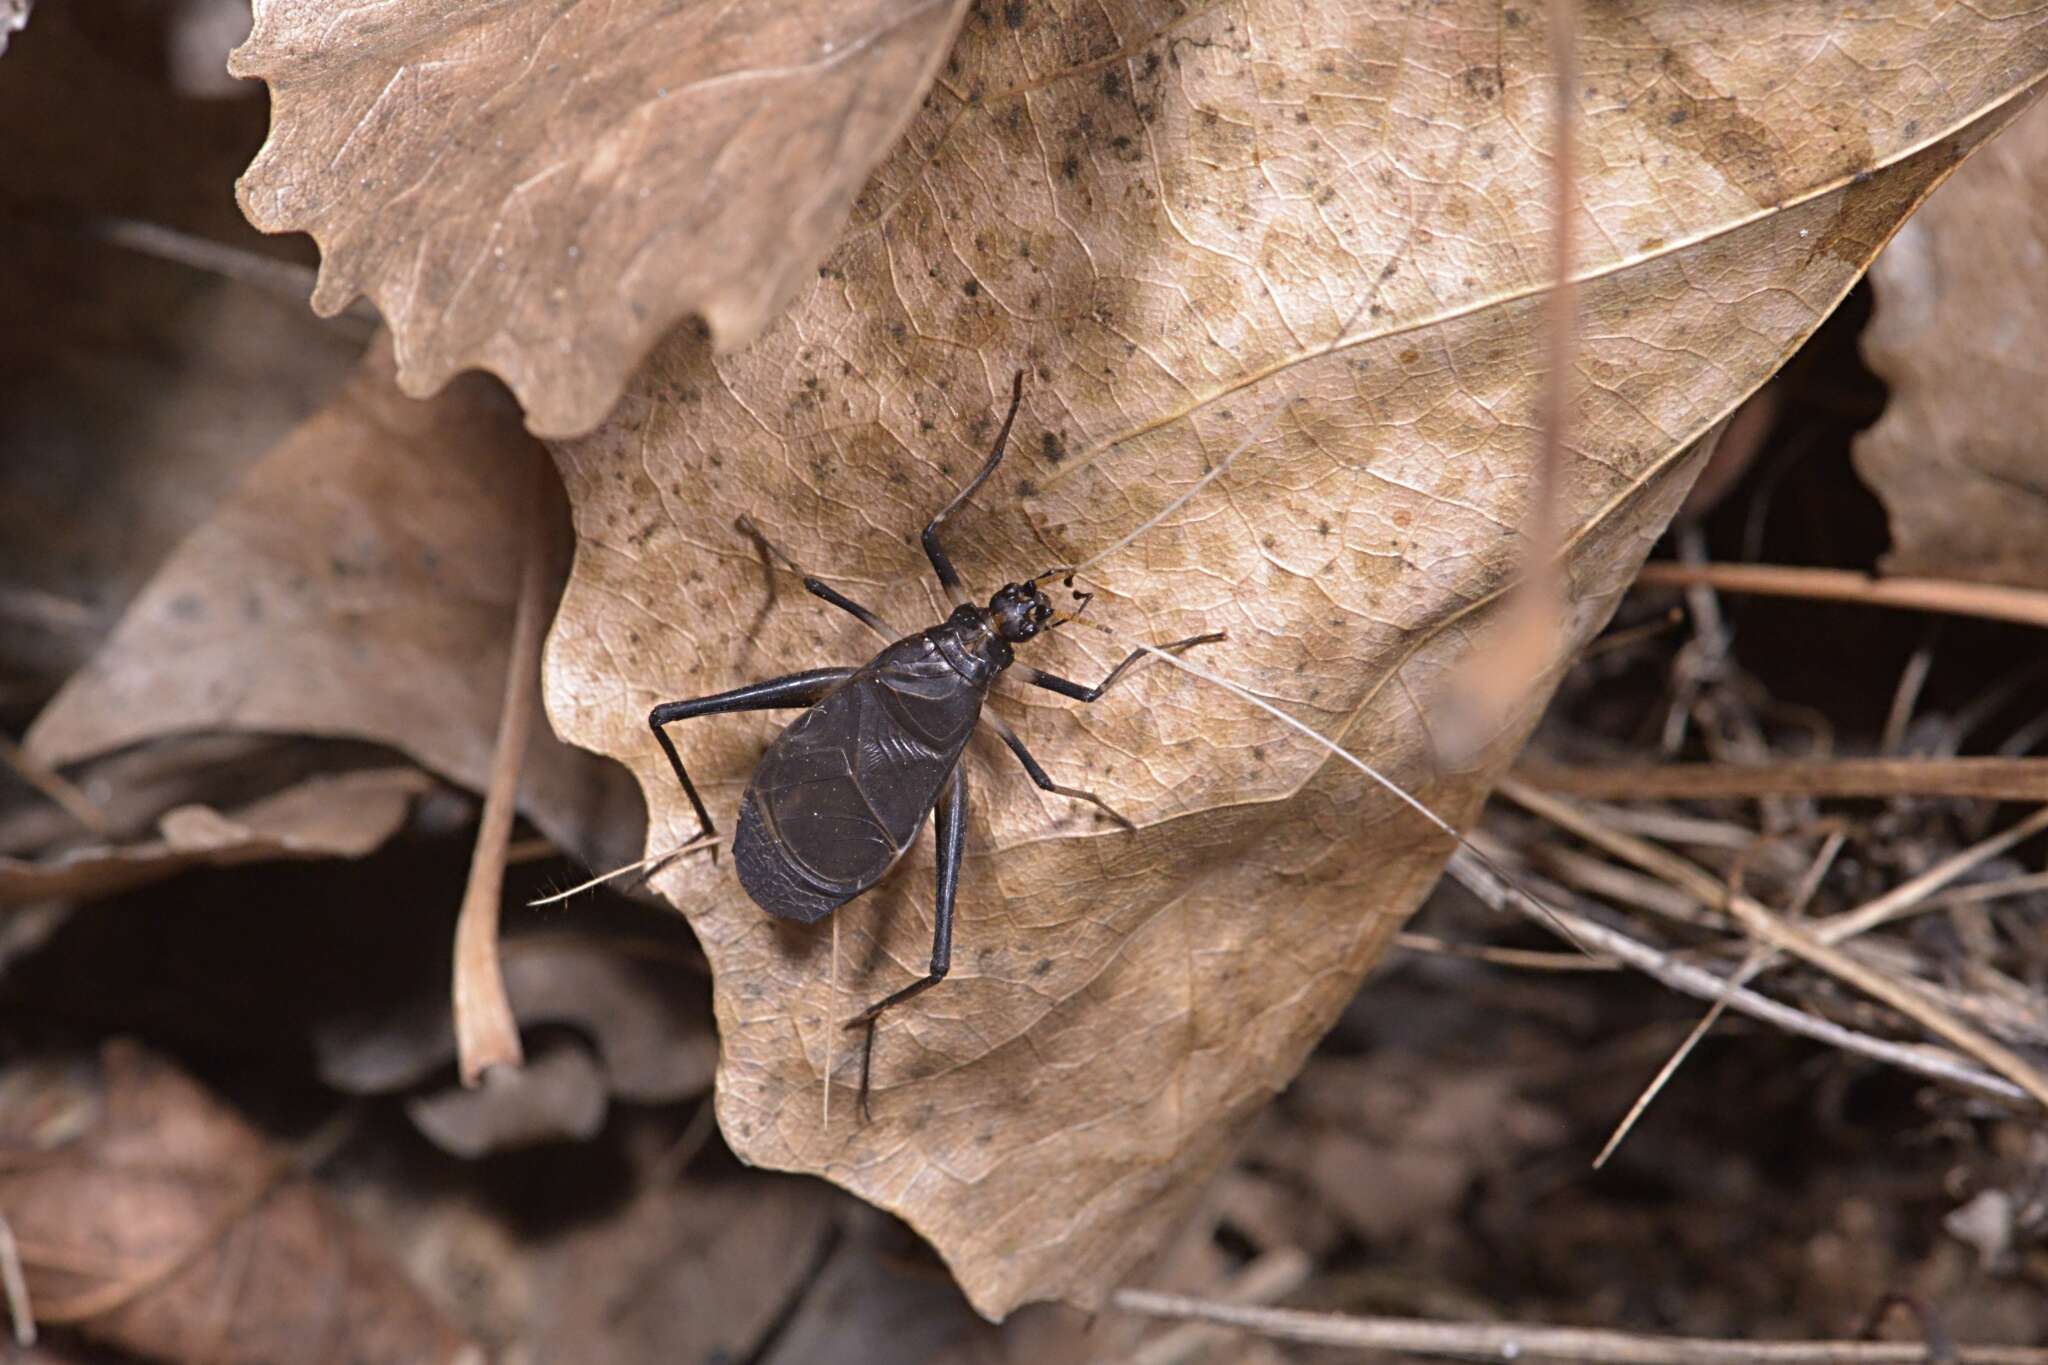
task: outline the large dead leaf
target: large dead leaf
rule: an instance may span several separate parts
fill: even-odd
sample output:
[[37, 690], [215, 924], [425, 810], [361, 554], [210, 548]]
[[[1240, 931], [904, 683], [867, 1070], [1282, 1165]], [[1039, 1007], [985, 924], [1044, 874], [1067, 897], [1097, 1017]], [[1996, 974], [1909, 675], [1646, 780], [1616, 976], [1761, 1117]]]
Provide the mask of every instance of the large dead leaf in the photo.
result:
[[[633, 764], [652, 802], [651, 849], [677, 846], [695, 827], [644, 725], [650, 704], [874, 652], [875, 639], [782, 581], [775, 604], [736, 516], [748, 512], [807, 565], [910, 630], [940, 615], [916, 532], [988, 447], [1013, 367], [1031, 371], [1014, 460], [951, 529], [956, 559], [980, 589], [1109, 547], [1250, 435], [1250, 451], [1195, 501], [1090, 575], [1115, 642], [1072, 629], [1028, 657], [1068, 676], [1097, 677], [1130, 641], [1229, 630], [1201, 659], [1351, 746], [1455, 821], [1469, 819], [1545, 700], [1538, 689], [1463, 766], [1436, 757], [1431, 734], [1461, 668], [1488, 654], [1529, 519], [1547, 247], [1547, 40], [1538, 6], [1257, 1], [1191, 11], [1131, 1], [1101, 8], [1013, 7], [1021, 25], [970, 24], [932, 107], [877, 176], [819, 282], [748, 352], [716, 360], [683, 344], [660, 350], [612, 424], [557, 451], [577, 517], [579, 559], [551, 642], [549, 707], [561, 734]], [[1157, 666], [1090, 709], [1009, 687], [997, 701], [1057, 778], [1098, 789], [1140, 824], [1130, 835], [1031, 787], [1002, 749], [979, 741], [952, 978], [882, 1024], [872, 1124], [851, 1103], [858, 1059], [838, 1021], [922, 972], [929, 948], [930, 840], [888, 882], [839, 913], [843, 963], [832, 995], [828, 925], [799, 931], [763, 915], [723, 863], [688, 859], [659, 881], [699, 933], [717, 974], [720, 1121], [735, 1150], [756, 1163], [819, 1172], [902, 1216], [935, 1243], [984, 1313], [1054, 1294], [1093, 1304], [1161, 1239], [1250, 1117], [1289, 1077], [1439, 871], [1446, 842], [1363, 777], [1230, 699]], [[1834, 6], [1706, 7], [1674, 2], [1584, 8], [1580, 331], [1570, 452], [1562, 476], [1568, 650], [1602, 624], [1693, 477], [1692, 443], [1758, 385], [1837, 302], [1896, 224], [1975, 142], [2007, 119], [2048, 61], [2048, 24], [1926, 2], [1846, 23]], [[742, 715], [682, 726], [678, 743], [728, 832], [745, 778], [780, 718]], [[827, 1128], [819, 1111], [828, 1054], [842, 1088]]]
[[129, 1044], [111, 1044], [104, 1052], [104, 1078], [14, 1067], [0, 1083], [8, 1122], [0, 1128], [0, 1205], [18, 1244], [32, 1302], [45, 1322], [73, 1325], [93, 1339], [155, 1360], [204, 1359], [226, 1365], [417, 1365], [482, 1359], [348, 1218], [309, 1182], [290, 1171], [290, 1157], [173, 1067]]
[[721, 350], [750, 342], [813, 274], [867, 175], [910, 119], [954, 33], [966, 0], [866, 0], [860, 4], [758, 0], [720, 6], [630, 3], [566, 8], [543, 0], [346, 11], [307, 0], [257, 0], [254, 29], [232, 67], [272, 87], [272, 136], [240, 184], [244, 211], [264, 230], [311, 232], [324, 256], [314, 307], [329, 314], [368, 293], [394, 329], [404, 390], [424, 397], [466, 366], [499, 373], [520, 397], [534, 432], [565, 435], [587, 431], [603, 418], [648, 348], [684, 315], [696, 315]]
[[1884, 416], [1855, 442], [1856, 467], [1887, 504], [1894, 544], [1885, 566], [1894, 572], [2048, 587], [2048, 462], [2044, 462], [2040, 433], [2048, 429], [2048, 382], [2044, 382], [2042, 337], [2048, 334], [2048, 108], [2036, 108], [1956, 176], [1891, 244], [1871, 269], [1877, 307], [1862, 342], [1870, 364], [1891, 389]]
[[[503, 687], [520, 559], [529, 534], [533, 448], [499, 389], [477, 376], [424, 403], [405, 398], [393, 384], [389, 347], [379, 345], [339, 396], [265, 457], [204, 525], [185, 541], [136, 600], [105, 646], [36, 719], [26, 746], [48, 763], [62, 764], [161, 735], [197, 730], [271, 731], [368, 739], [401, 749], [435, 772], [478, 790], [487, 780]], [[629, 856], [635, 827], [630, 789], [615, 767], [569, 748], [540, 729], [523, 767], [522, 806], [557, 843], [605, 865]]]

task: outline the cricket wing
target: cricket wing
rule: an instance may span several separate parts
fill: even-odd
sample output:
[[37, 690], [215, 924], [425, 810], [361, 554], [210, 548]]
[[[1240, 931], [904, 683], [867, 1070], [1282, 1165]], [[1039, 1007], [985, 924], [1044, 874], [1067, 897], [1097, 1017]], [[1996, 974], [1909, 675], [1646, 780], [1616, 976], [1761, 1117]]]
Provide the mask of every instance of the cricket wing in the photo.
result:
[[877, 882], [912, 843], [961, 754], [979, 711], [979, 690], [952, 685], [929, 665], [951, 672], [940, 657], [924, 658], [915, 637], [887, 651], [791, 724], [764, 754], [747, 793], [735, 842], [735, 861], [743, 882], [762, 908], [785, 917], [813, 921]]

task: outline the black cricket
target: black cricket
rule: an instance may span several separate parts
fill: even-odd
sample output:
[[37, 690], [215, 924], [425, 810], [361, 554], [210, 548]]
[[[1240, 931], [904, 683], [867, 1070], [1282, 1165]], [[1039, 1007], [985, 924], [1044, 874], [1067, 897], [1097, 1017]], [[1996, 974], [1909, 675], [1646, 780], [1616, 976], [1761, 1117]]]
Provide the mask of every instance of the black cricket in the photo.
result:
[[[876, 884], [909, 848], [926, 813], [933, 812], [938, 848], [933, 944], [929, 974], [868, 1007], [844, 1025], [868, 1027], [860, 1091], [865, 1110], [877, 1017], [944, 980], [949, 970], [956, 896], [967, 831], [967, 782], [960, 759], [977, 722], [989, 725], [1044, 791], [1092, 803], [1128, 831], [1132, 823], [1095, 794], [1055, 783], [1014, 732], [982, 704], [993, 682], [1014, 665], [1013, 647], [1073, 618], [1056, 612], [1038, 584], [1067, 572], [1060, 568], [1024, 583], [1007, 583], [982, 607], [971, 603], [939, 539], [940, 528], [992, 475], [1003, 458], [1024, 388], [1022, 371], [1015, 376], [1009, 409], [986, 464], [925, 527], [921, 540], [934, 572], [956, 607], [944, 622], [893, 642], [863, 666], [811, 669], [705, 697], [664, 703], [653, 708], [648, 721], [700, 823], [699, 839], [715, 835], [716, 829], [664, 726], [698, 716], [781, 708], [807, 708], [765, 750], [741, 802], [732, 854], [741, 883], [765, 912], [813, 924]], [[803, 571], [743, 519], [742, 525], [769, 554], [801, 577], [808, 592], [853, 615], [887, 639], [893, 634], [877, 614]], [[1135, 650], [1093, 687], [1024, 666], [1016, 673], [1035, 686], [1092, 704], [1146, 655]], [[1159, 646], [1174, 651], [1225, 638], [1216, 632]]]

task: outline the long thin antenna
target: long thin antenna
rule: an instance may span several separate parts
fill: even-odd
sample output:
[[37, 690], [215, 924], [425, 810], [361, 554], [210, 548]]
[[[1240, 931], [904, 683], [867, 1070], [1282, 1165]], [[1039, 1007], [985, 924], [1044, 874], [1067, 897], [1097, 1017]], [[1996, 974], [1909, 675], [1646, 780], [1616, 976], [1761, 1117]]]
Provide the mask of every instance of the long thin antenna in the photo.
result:
[[1239, 685], [1146, 643], [1135, 646], [1267, 713], [1364, 774], [1455, 841], [1546, 918], [1562, 937], [1588, 956], [1599, 956], [1573, 934], [1558, 914], [1436, 812], [1378, 770], [1321, 733]]
[[611, 870], [565, 890], [528, 902], [530, 907], [554, 904], [628, 874], [641, 873], [649, 879], [658, 874], [671, 862], [688, 853], [715, 845], [720, 836], [712, 834], [673, 849], [650, 855], [636, 862]]

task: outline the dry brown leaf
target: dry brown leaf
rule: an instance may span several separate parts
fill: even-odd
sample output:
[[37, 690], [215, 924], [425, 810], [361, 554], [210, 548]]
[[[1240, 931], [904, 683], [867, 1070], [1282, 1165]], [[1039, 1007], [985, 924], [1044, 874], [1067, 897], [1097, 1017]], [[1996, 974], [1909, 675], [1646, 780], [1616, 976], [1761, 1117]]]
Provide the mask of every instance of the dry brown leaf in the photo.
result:
[[[1350, 746], [1455, 821], [1469, 820], [1545, 700], [1531, 694], [1466, 767], [1442, 764], [1431, 745], [1450, 680], [1489, 648], [1518, 559], [1535, 455], [1550, 89], [1540, 7], [1259, 1], [1194, 10], [1132, 2], [1061, 14], [1031, 6], [969, 24], [932, 105], [876, 178], [818, 283], [748, 352], [716, 359], [680, 343], [659, 351], [611, 425], [558, 451], [580, 533], [577, 567], [551, 642], [549, 708], [561, 734], [632, 764], [653, 804], [650, 850], [674, 849], [696, 828], [645, 726], [652, 703], [874, 653], [875, 639], [780, 579], [775, 603], [736, 516], [750, 514], [805, 565], [910, 630], [942, 615], [916, 532], [988, 449], [1013, 368], [1031, 372], [1012, 462], [950, 530], [955, 558], [978, 589], [1106, 550], [1250, 437], [1246, 455], [1183, 510], [1089, 575], [1114, 642], [1074, 629], [1031, 651], [1031, 663], [1092, 680], [1132, 642], [1228, 629], [1199, 659]], [[727, 862], [686, 859], [658, 883], [689, 916], [716, 970], [722, 1128], [746, 1160], [820, 1173], [903, 1217], [936, 1245], [982, 1312], [1054, 1295], [1092, 1305], [1162, 1239], [1267, 1097], [1284, 1085], [1440, 870], [1448, 842], [1349, 768], [1232, 700], [1157, 665], [1090, 709], [1010, 686], [997, 701], [1057, 779], [1096, 789], [1139, 822], [1130, 835], [1031, 787], [1000, 746], [973, 745], [970, 835], [951, 979], [881, 1026], [872, 1125], [851, 1103], [860, 1060], [838, 1021], [923, 972], [930, 945], [931, 844], [840, 916], [843, 964], [832, 996], [828, 931], [775, 923], [746, 897]], [[1974, 143], [2012, 114], [2048, 63], [2048, 24], [1926, 2], [1847, 26], [1826, 4], [1780, 4], [1767, 15], [1672, 2], [1583, 9], [1582, 310], [1570, 455], [1562, 476], [1568, 650], [1600, 628], [1689, 485], [1694, 441], [1760, 384], [1835, 304], [1898, 222]], [[679, 726], [679, 747], [726, 829], [760, 747], [787, 717], [735, 716]], [[821, 1125], [826, 1057], [843, 1089]]]
[[[389, 752], [375, 746], [241, 734], [193, 734], [124, 750], [90, 761], [73, 771], [75, 782], [104, 818], [110, 843], [131, 843], [154, 837], [158, 822], [166, 812], [180, 805], [205, 805], [224, 810], [245, 806], [311, 777], [389, 764]], [[0, 855], [46, 860], [63, 855], [91, 840], [74, 816], [26, 783], [12, 780], [0, 793]]]
[[308, 0], [257, 0], [254, 32], [232, 61], [237, 74], [265, 79], [273, 91], [272, 135], [239, 186], [249, 220], [266, 230], [311, 232], [324, 254], [314, 308], [333, 314], [361, 293], [372, 297], [395, 332], [404, 391], [424, 397], [465, 367], [484, 367], [507, 380], [539, 434], [578, 435], [601, 421], [649, 348], [682, 317], [696, 316], [721, 351], [746, 345], [810, 279], [864, 182], [916, 109], [958, 25], [966, 0], [866, 0], [858, 4], [761, 0], [722, 6], [673, 6], [644, 1], [567, 10], [541, 0], [342, 12]]
[[[302, 305], [241, 283], [126, 251], [89, 236], [88, 222], [110, 216], [147, 222], [244, 249], [278, 250], [241, 220], [231, 193], [232, 176], [263, 137], [262, 109], [179, 99], [122, 69], [121, 52], [101, 51], [79, 32], [84, 7], [52, 7], [9, 55], [0, 98], [0, 418], [0, 655], [0, 705], [33, 708], [85, 661], [159, 564], [255, 460], [338, 388], [361, 348], [360, 333], [308, 318]], [[122, 30], [132, 46], [146, 47], [156, 35], [139, 22]]]
[[[607, 1096], [638, 1103], [668, 1103], [700, 1094], [711, 1086], [717, 1051], [701, 977], [679, 961], [604, 939], [547, 934], [512, 937], [502, 945], [506, 989], [523, 1034], [543, 1024], [565, 1026], [589, 1041], [596, 1056], [580, 1048], [552, 1062], [553, 1075], [538, 1086], [526, 1085], [527, 1074], [493, 1068], [481, 1089], [451, 1088], [416, 1101], [408, 1111], [431, 1140], [461, 1156], [536, 1139], [532, 1136], [588, 1137], [604, 1117]], [[404, 1005], [319, 1023], [312, 1039], [321, 1080], [358, 1095], [386, 1093], [415, 1086], [448, 1069], [457, 1052], [445, 991]], [[489, 1079], [499, 1074], [521, 1077], [518, 1085]]]
[[403, 825], [412, 800], [434, 784], [415, 768], [391, 768], [316, 778], [228, 814], [200, 804], [176, 807], [160, 818], [160, 838], [123, 846], [79, 848], [47, 862], [0, 858], [0, 908], [47, 900], [77, 900], [109, 895], [198, 866], [226, 866], [278, 858], [362, 857], [375, 850]]
[[601, 1063], [580, 1044], [564, 1040], [541, 1049], [517, 1065], [489, 1067], [480, 1077], [477, 1089], [459, 1086], [409, 1099], [404, 1108], [415, 1126], [441, 1149], [464, 1159], [560, 1141], [586, 1141], [602, 1130], [607, 1110], [606, 1078]]
[[10, 1108], [0, 1129], [0, 1208], [16, 1236], [34, 1305], [44, 1321], [75, 1324], [93, 1340], [153, 1358], [255, 1365], [420, 1365], [476, 1358], [457, 1333], [313, 1184], [286, 1171], [287, 1155], [170, 1065], [129, 1044], [111, 1044], [104, 1051], [104, 1093], [97, 1084], [61, 1108], [49, 1086], [34, 1109]]
[[[490, 768], [531, 486], [532, 445], [500, 390], [475, 376], [426, 403], [396, 392], [388, 345], [377, 347], [337, 399], [262, 459], [207, 523], [186, 540], [137, 599], [105, 646], [38, 717], [25, 743], [42, 760], [59, 765], [157, 736], [193, 730], [254, 730], [361, 738], [389, 745], [464, 786], [481, 789]], [[557, 843], [605, 866], [631, 858], [636, 825], [630, 786], [615, 766], [569, 748], [543, 731], [534, 735], [523, 772], [522, 808]]]
[[1314, 1192], [1320, 1203], [1370, 1245], [1427, 1245], [1433, 1231], [1451, 1223], [1482, 1180], [1510, 1179], [1529, 1152], [1555, 1148], [1566, 1135], [1560, 1118], [1517, 1094], [1518, 1069], [1512, 1061], [1447, 1077], [1418, 1066], [1411, 1054], [1392, 1051], [1359, 1059], [1317, 1057], [1296, 1081], [1283, 1105], [1296, 1122], [1269, 1135], [1262, 1166], [1292, 1176], [1296, 1187]]
[[1894, 547], [1883, 563], [1889, 572], [2048, 588], [2048, 466], [2041, 439], [2048, 426], [2048, 214], [2048, 108], [2035, 108], [1956, 175], [1880, 256], [1870, 272], [1877, 305], [1861, 342], [1869, 364], [1891, 388], [1884, 416], [1854, 442], [1856, 468], [1886, 504]]
[[666, 1365], [671, 1361], [750, 1360], [814, 1271], [830, 1226], [831, 1202], [818, 1187], [784, 1179], [752, 1177], [741, 1180], [652, 1180], [618, 1215], [586, 1225], [537, 1256], [526, 1337], [538, 1362], [591, 1360], [595, 1343], [602, 1343], [601, 1360]]
[[[733, 1169], [721, 1160], [678, 1174], [698, 1148], [677, 1131], [676, 1116], [644, 1113], [615, 1117], [599, 1150], [585, 1149], [544, 1167], [547, 1190], [540, 1203], [575, 1221], [534, 1226], [511, 1214], [495, 1181], [393, 1182], [386, 1159], [357, 1160], [355, 1172], [337, 1172], [337, 1182], [356, 1217], [394, 1245], [423, 1287], [478, 1335], [502, 1344], [499, 1359], [546, 1365], [656, 1365], [757, 1359], [817, 1270], [832, 1232], [833, 1212], [849, 1201], [815, 1182]], [[593, 1158], [621, 1197], [593, 1202], [587, 1197]]]
[[[973, 1315], [946, 1279], [904, 1259], [903, 1233], [874, 1213], [846, 1218], [838, 1243], [817, 1273], [799, 1305], [763, 1359], [761, 1365], [805, 1365], [828, 1360], [837, 1365], [887, 1365], [914, 1360], [925, 1365], [1005, 1365], [1000, 1330]], [[1025, 1358], [1049, 1365], [1084, 1358], [1077, 1353], [1039, 1353]], [[1103, 1359], [1099, 1350], [1086, 1358]]]

